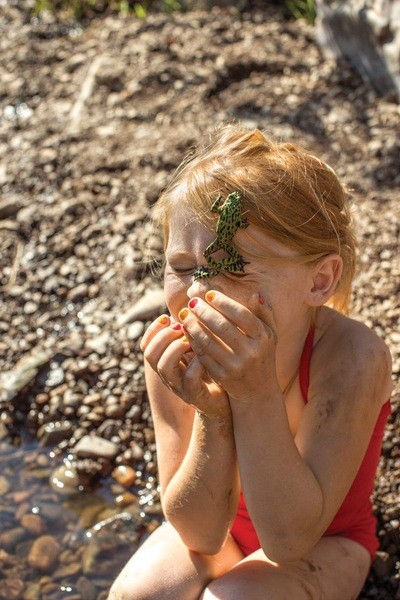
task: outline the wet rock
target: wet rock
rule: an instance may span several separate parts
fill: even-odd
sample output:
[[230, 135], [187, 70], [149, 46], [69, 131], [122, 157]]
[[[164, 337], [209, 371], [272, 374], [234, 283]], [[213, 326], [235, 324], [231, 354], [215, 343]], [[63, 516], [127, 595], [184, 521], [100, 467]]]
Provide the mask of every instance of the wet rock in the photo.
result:
[[121, 465], [115, 468], [111, 474], [114, 479], [121, 485], [126, 488], [130, 488], [135, 482], [137, 478], [137, 475], [135, 470], [128, 466]]
[[46, 529], [46, 525], [42, 518], [38, 515], [32, 514], [26, 514], [21, 517], [20, 522], [23, 527], [33, 535], [37, 537], [45, 533]]
[[52, 579], [57, 580], [66, 578], [70, 578], [76, 575], [81, 572], [81, 566], [79, 562], [74, 562], [67, 565], [63, 565], [57, 568], [52, 574]]
[[105, 458], [111, 460], [118, 454], [119, 449], [117, 445], [112, 442], [96, 436], [86, 435], [77, 444], [74, 449], [77, 457], [86, 458]]
[[13, 551], [17, 543], [23, 540], [26, 536], [26, 532], [24, 528], [20, 527], [17, 527], [10, 530], [4, 532], [0, 534], [0, 548], [2, 548], [9, 552]]
[[61, 547], [55, 538], [50, 535], [44, 535], [35, 540], [28, 557], [28, 561], [29, 565], [43, 572], [49, 572], [54, 568], [58, 561], [58, 557], [61, 551]]
[[115, 503], [117, 507], [123, 508], [127, 507], [131, 505], [136, 505], [137, 503], [137, 497], [129, 492], [125, 492], [122, 494], [120, 494], [115, 497]]
[[78, 591], [85, 600], [97, 600], [97, 589], [95, 585], [87, 578], [82, 576], [78, 579], [76, 587]]
[[40, 441], [40, 446], [52, 446], [58, 444], [59, 442], [68, 438], [72, 435], [73, 431], [72, 423], [66, 420], [67, 421], [57, 421], [46, 424], [41, 427], [38, 431], [38, 437]]
[[76, 468], [72, 465], [68, 464], [64, 464], [54, 469], [50, 477], [50, 485], [56, 492], [62, 495], [69, 495], [79, 493], [82, 488], [81, 480]]

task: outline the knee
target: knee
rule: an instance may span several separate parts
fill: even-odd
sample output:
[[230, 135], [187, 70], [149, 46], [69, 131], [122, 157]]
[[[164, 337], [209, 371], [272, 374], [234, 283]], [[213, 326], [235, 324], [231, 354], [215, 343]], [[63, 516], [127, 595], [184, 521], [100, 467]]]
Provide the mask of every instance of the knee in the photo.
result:
[[140, 583], [138, 584], [121, 574], [114, 582], [110, 590], [107, 600], [156, 600], [156, 597], [150, 589], [145, 589]]

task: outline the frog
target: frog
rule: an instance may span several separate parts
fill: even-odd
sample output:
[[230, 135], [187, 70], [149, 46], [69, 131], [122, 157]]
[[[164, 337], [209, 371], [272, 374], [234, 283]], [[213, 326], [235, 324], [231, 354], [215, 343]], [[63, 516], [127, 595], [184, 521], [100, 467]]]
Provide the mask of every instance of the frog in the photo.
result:
[[[217, 238], [208, 245], [203, 255], [207, 262], [207, 266], [201, 266], [194, 272], [194, 280], [213, 277], [219, 274], [221, 270], [232, 272], [244, 272], [244, 267], [247, 263], [232, 244], [232, 240], [238, 229], [248, 227], [248, 221], [242, 217], [242, 194], [236, 191], [229, 194], [222, 204], [223, 197], [220, 193], [211, 206], [211, 211], [219, 213], [216, 229]], [[219, 250], [223, 250], [229, 255], [221, 260], [214, 260], [211, 255]]]

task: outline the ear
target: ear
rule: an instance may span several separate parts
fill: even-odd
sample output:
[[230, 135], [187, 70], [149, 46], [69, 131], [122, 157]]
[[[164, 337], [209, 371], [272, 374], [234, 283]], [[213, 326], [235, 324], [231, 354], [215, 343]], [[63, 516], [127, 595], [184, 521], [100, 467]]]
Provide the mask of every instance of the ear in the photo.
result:
[[332, 297], [336, 290], [337, 285], [343, 270], [343, 259], [337, 254], [331, 254], [319, 260], [313, 269], [312, 274], [312, 286], [309, 293], [309, 304], [312, 306], [321, 306], [327, 302]]

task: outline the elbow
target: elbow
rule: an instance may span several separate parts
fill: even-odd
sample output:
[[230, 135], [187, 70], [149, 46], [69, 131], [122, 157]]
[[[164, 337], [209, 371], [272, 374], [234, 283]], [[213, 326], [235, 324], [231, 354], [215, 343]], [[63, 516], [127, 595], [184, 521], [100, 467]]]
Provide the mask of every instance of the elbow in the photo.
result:
[[222, 548], [224, 540], [219, 540], [215, 538], [201, 536], [197, 533], [192, 531], [190, 532], [183, 532], [176, 529], [182, 541], [187, 548], [191, 552], [200, 555], [215, 555], [219, 553]]
[[208, 542], [203, 543], [199, 542], [197, 543], [189, 544], [185, 544], [190, 552], [195, 554], [204, 555], [210, 556], [218, 554], [222, 548], [222, 544], [212, 543], [213, 542], [207, 543]]
[[262, 545], [262, 549], [267, 558], [276, 564], [283, 565], [294, 561], [299, 560], [304, 557], [308, 550], [302, 550], [298, 548], [294, 548], [288, 545], [282, 544], [277, 547], [271, 547], [271, 544]]
[[286, 535], [282, 534], [273, 538], [272, 536], [266, 540], [260, 540], [262, 549], [266, 556], [272, 561], [280, 565], [302, 559], [311, 549], [317, 541], [314, 537], [312, 540], [307, 536], [300, 536]]

